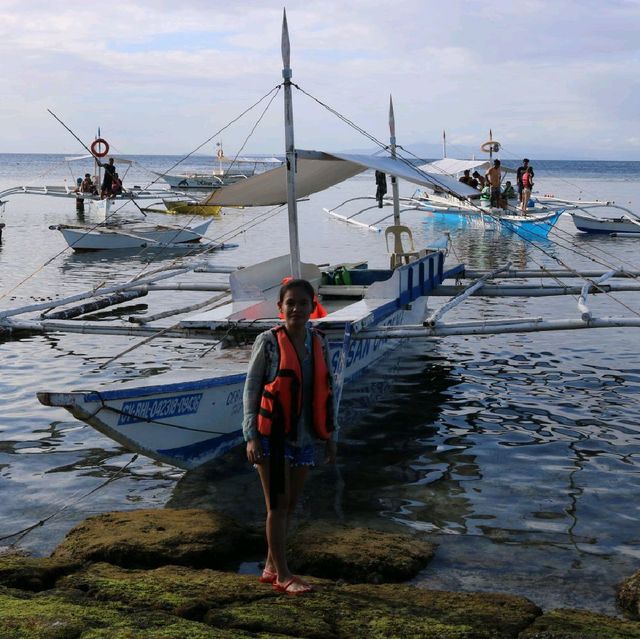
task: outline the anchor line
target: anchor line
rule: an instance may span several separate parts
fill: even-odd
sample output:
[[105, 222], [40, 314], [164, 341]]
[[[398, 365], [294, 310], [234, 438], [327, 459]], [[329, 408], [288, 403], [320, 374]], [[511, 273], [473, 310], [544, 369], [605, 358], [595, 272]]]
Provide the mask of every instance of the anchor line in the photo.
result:
[[93, 494], [115, 480], [132, 464], [138, 459], [139, 455], [135, 454], [123, 467], [119, 469], [98, 486], [92, 489], [78, 498], [70, 501], [54, 512], [41, 520], [14, 533], [0, 537], [0, 541], [4, 541], [16, 537], [18, 538], [10, 544], [11, 548], [15, 547], [25, 536], [35, 529], [43, 526], [49, 521], [71, 506], [80, 502], [80, 501]]

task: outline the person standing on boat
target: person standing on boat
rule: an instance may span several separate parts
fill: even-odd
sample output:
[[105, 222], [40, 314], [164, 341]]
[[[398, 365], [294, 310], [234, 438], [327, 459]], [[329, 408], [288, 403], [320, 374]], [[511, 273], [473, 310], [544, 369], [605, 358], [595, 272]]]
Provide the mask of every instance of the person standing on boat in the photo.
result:
[[104, 170], [104, 174], [102, 183], [101, 188], [101, 199], [108, 197], [110, 197], [113, 180], [116, 173], [116, 167], [114, 163], [114, 158], [110, 156], [108, 163], [99, 163]]
[[325, 440], [325, 463], [335, 463], [337, 422], [328, 347], [323, 335], [307, 324], [314, 307], [315, 292], [307, 280], [291, 279], [281, 286], [277, 307], [284, 314], [284, 323], [259, 335], [254, 344], [243, 394], [244, 417], [243, 426], [247, 457], [259, 473], [267, 508], [266, 531], [268, 555], [259, 581], [271, 584], [274, 590], [292, 595], [310, 592], [313, 588], [289, 570], [286, 554], [286, 542], [289, 523], [314, 460], [316, 440]]
[[520, 203], [522, 203], [522, 198], [523, 186], [522, 177], [525, 172], [529, 169], [531, 170], [531, 178], [535, 177], [534, 176], [533, 168], [529, 164], [529, 158], [524, 158], [521, 166], [517, 170], [517, 175], [518, 195]]
[[381, 171], [377, 170], [375, 171], [376, 193], [376, 199], [378, 203], [378, 208], [383, 208], [383, 199], [387, 192], [386, 174]]
[[521, 208], [522, 212], [526, 213], [527, 210], [533, 184], [533, 169], [529, 166], [521, 176], [522, 181]]
[[500, 160], [495, 159], [492, 167], [486, 172], [486, 177], [490, 187], [491, 201], [491, 207], [497, 207], [500, 205], [501, 195], [501, 186], [500, 188], [502, 174], [500, 166], [501, 164]]

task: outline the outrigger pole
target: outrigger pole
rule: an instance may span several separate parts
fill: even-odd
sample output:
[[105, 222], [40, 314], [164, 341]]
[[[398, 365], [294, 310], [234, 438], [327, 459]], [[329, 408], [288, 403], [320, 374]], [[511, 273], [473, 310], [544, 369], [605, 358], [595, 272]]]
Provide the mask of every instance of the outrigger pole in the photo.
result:
[[291, 83], [292, 71], [290, 67], [290, 45], [285, 8], [283, 15], [281, 48], [283, 64], [282, 74], [284, 81], [284, 103], [287, 185], [288, 214], [289, 230], [290, 254], [291, 275], [297, 279], [301, 277], [301, 270], [297, 210], [295, 177], [296, 169], [296, 155], [294, 139], [293, 111], [292, 104]]

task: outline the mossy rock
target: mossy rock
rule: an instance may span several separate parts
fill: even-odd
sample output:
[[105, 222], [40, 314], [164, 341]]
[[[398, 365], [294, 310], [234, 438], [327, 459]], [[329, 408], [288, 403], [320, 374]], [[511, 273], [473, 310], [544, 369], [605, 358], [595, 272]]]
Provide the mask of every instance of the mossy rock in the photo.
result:
[[79, 564], [75, 562], [45, 558], [39, 558], [15, 554], [0, 554], [0, 584], [7, 587], [31, 591], [39, 591], [48, 589], [53, 587], [57, 579], [79, 568]]
[[278, 597], [269, 585], [261, 584], [255, 575], [241, 575], [231, 572], [222, 572], [206, 569], [198, 570], [180, 566], [166, 566], [151, 570], [124, 569], [104, 562], [88, 565], [85, 569], [59, 580], [58, 588], [78, 590], [93, 598], [145, 609], [156, 609], [192, 619], [202, 619], [208, 610], [236, 603], [244, 603], [259, 599]]
[[464, 594], [423, 591], [410, 586], [390, 586], [361, 585], [357, 586], [319, 586], [315, 592], [301, 597], [281, 597], [273, 601], [259, 600], [210, 611], [203, 621], [219, 626], [257, 633], [274, 632], [307, 639], [335, 638], [354, 639], [479, 639], [516, 638], [519, 632], [533, 622], [540, 610], [526, 598], [487, 594]]
[[640, 570], [633, 575], [622, 582], [617, 589], [617, 601], [622, 610], [633, 618], [636, 619], [640, 618]]
[[0, 638], [5, 639], [233, 639], [240, 639], [251, 635], [211, 627], [204, 624], [170, 616], [157, 611], [130, 611], [111, 604], [67, 598], [64, 593], [15, 594], [4, 591], [0, 593]]
[[[473, 628], [474, 633], [460, 635], [466, 637], [517, 637], [518, 633], [530, 625], [542, 612], [538, 606], [525, 597], [515, 595], [495, 593], [467, 593], [430, 590], [408, 586], [384, 584], [379, 586], [357, 585], [346, 586], [342, 589], [349, 594], [370, 596], [373, 592], [376, 598], [383, 601], [397, 613], [401, 611], [415, 611], [440, 623], [459, 628]], [[350, 624], [359, 621], [352, 617], [347, 620]]]
[[409, 535], [383, 532], [371, 529], [350, 527], [324, 522], [302, 525], [291, 538], [289, 545], [289, 563], [294, 571], [332, 579], [340, 579], [353, 583], [376, 583], [405, 581], [412, 578], [429, 563], [436, 549], [436, 545]]
[[103, 561], [125, 567], [151, 568], [171, 564], [199, 567], [223, 568], [231, 566], [250, 550], [255, 553], [256, 538], [255, 533], [225, 515], [201, 509], [144, 509], [128, 511], [107, 513], [88, 518], [72, 529], [52, 554], [52, 558], [59, 560], [90, 562]]
[[520, 635], [518, 639], [640, 639], [640, 624], [632, 621], [627, 621], [601, 614], [578, 610], [558, 609], [546, 613], [540, 617], [526, 630]]
[[412, 586], [392, 585], [338, 585], [327, 580], [309, 578], [316, 590], [304, 596], [293, 597], [273, 592], [269, 585], [259, 583], [257, 577], [209, 570], [198, 570], [177, 566], [166, 566], [152, 570], [129, 570], [106, 564], [93, 564], [57, 582], [60, 588], [112, 606], [174, 615], [238, 633], [252, 633], [261, 636], [282, 636], [310, 639], [331, 638], [360, 639], [389, 639], [393, 637], [429, 639], [477, 639], [516, 638], [519, 632], [531, 624], [542, 611], [524, 597], [483, 593], [451, 593], [418, 589]]

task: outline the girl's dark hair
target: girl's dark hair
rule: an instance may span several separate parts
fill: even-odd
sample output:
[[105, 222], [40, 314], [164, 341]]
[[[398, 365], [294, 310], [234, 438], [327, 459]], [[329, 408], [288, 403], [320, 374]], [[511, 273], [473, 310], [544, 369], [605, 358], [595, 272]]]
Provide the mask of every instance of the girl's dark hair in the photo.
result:
[[315, 296], [315, 292], [312, 285], [307, 280], [288, 278], [280, 288], [279, 297], [279, 303], [282, 303], [287, 292], [294, 288], [299, 288], [304, 290], [307, 294], [313, 303]]

